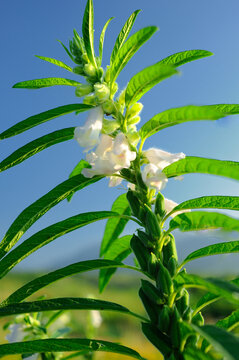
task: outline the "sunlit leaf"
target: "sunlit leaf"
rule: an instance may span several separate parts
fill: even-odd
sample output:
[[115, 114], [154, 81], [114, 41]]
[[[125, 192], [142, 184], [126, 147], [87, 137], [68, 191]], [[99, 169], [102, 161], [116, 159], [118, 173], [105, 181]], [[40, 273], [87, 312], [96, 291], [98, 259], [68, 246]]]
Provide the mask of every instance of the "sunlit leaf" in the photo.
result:
[[164, 64], [172, 64], [176, 66], [180, 66], [186, 63], [206, 57], [213, 55], [213, 53], [206, 50], [203, 50], [197, 49], [195, 50], [190, 50], [179, 52], [169, 56], [161, 61]]
[[182, 159], [171, 164], [163, 169], [163, 171], [168, 178], [177, 176], [185, 174], [196, 173], [200, 173], [209, 174], [227, 177], [237, 180], [239, 180], [239, 162], [218, 160], [205, 158], [187, 156], [186, 158]]
[[[79, 162], [74, 168], [70, 174], [69, 177], [70, 178], [77, 175], [81, 174], [82, 170], [85, 168], [90, 168], [91, 166], [88, 162], [83, 159], [82, 158]], [[67, 198], [68, 201], [70, 201], [74, 194], [74, 192], [72, 192]]]
[[91, 109], [92, 107], [93, 106], [82, 104], [68, 104], [70, 105], [66, 105], [60, 106], [56, 108], [45, 111], [36, 115], [31, 116], [24, 120], [14, 125], [0, 134], [0, 140], [2, 139], [9, 138], [9, 137], [17, 135], [29, 129], [41, 124], [45, 122], [53, 119], [59, 116], [65, 115], [76, 111], [79, 112], [83, 112]]
[[127, 20], [120, 32], [117, 38], [113, 49], [112, 52], [110, 60], [110, 63], [113, 64], [116, 56], [118, 53], [118, 52], [124, 43], [128, 36], [136, 19], [137, 16], [141, 10], [137, 10], [133, 12]]
[[181, 231], [193, 231], [211, 229], [221, 229], [229, 231], [239, 231], [239, 220], [220, 213], [210, 212], [197, 211], [193, 212], [185, 213], [175, 216], [170, 222], [170, 227], [171, 231], [177, 228]]
[[156, 32], [157, 28], [158, 27], [152, 26], [148, 27], [146, 27], [140, 30], [130, 37], [119, 50], [115, 58], [114, 62], [111, 66], [111, 70], [110, 77], [111, 83], [114, 83], [119, 74], [128, 62], [132, 57], [145, 42]]
[[232, 241], [230, 242], [224, 242], [207, 246], [199, 249], [195, 251], [188, 255], [182, 263], [182, 266], [186, 264], [187, 262], [203, 257], [215, 255], [226, 254], [231, 253], [235, 253], [239, 252], [239, 241]]
[[209, 278], [205, 279], [197, 275], [188, 274], [183, 271], [176, 276], [174, 281], [176, 288], [180, 289], [180, 288], [184, 287], [189, 288], [200, 288], [209, 291], [213, 294], [225, 298], [232, 303], [239, 304], [239, 287], [230, 282], [215, 278]]
[[51, 133], [34, 140], [15, 151], [0, 163], [0, 172], [19, 164], [30, 157], [49, 147], [62, 142], [72, 139], [74, 135], [74, 127], [70, 127], [72, 128], [67, 128], [55, 131]]
[[222, 328], [227, 329], [225, 330], [230, 331], [232, 330], [239, 325], [239, 309], [234, 311], [231, 314], [225, 318], [220, 320], [216, 322], [216, 326]]
[[[102, 241], [101, 243], [100, 256], [103, 256], [108, 250], [111, 245], [114, 241], [116, 239], [117, 239], [124, 229], [128, 221], [128, 220], [123, 218], [120, 218], [116, 219], [110, 219], [107, 221]], [[130, 215], [131, 213], [130, 207], [126, 197], [126, 194], [121, 194], [114, 202], [112, 206], [111, 211], [124, 215]]]
[[88, 0], [86, 6], [83, 18], [82, 29], [83, 38], [86, 51], [89, 59], [91, 63], [95, 65], [96, 68], [97, 66], [95, 61], [94, 48], [94, 15], [93, 2], [92, 0]]
[[[97, 212], [91, 212], [79, 214], [56, 223], [45, 228], [34, 234], [29, 238], [19, 245], [4, 257], [0, 262], [0, 278], [4, 276], [14, 267], [21, 261], [34, 252], [40, 248], [48, 244], [52, 241], [70, 232], [94, 222], [112, 217], [120, 216], [117, 213], [109, 211], [99, 211]], [[82, 239], [83, 242], [86, 239]]]
[[239, 338], [228, 332], [222, 329], [212, 325], [207, 325], [200, 327], [193, 325], [193, 326], [199, 333], [202, 336], [210, 343], [212, 344], [214, 348], [220, 352], [220, 353], [224, 355], [227, 360], [238, 360]]
[[35, 55], [36, 57], [40, 59], [48, 62], [65, 69], [71, 72], [73, 71], [71, 67], [67, 65], [63, 62], [52, 58], [46, 57]]
[[75, 274], [96, 270], [101, 269], [117, 268], [118, 267], [123, 268], [130, 269], [141, 272], [140, 268], [135, 268], [121, 263], [116, 261], [104, 259], [98, 259], [96, 260], [89, 260], [76, 263], [67, 266], [59, 269], [37, 278], [31, 281], [17, 290], [13, 293], [5, 300], [0, 304], [3, 306], [14, 303], [23, 301], [35, 292], [56, 281]]
[[[118, 261], [122, 261], [129, 256], [129, 255], [132, 251], [130, 245], [130, 241], [132, 237], [131, 235], [127, 235], [120, 238], [114, 240], [114, 241], [105, 253], [103, 258]], [[106, 270], [100, 270], [99, 277], [99, 288], [100, 292], [102, 292], [110, 280], [110, 279], [114, 273], [115, 273], [116, 269], [108, 269]]]
[[184, 106], [182, 107], [169, 109], [160, 113], [156, 115], [144, 124], [140, 130], [140, 135], [143, 140], [153, 135], [159, 131], [171, 126], [177, 125], [181, 123], [192, 121], [207, 120], [216, 120], [223, 117], [224, 113], [220, 112], [216, 105], [208, 106], [209, 105], [201, 106], [190, 105], [188, 106]]
[[100, 63], [102, 62], [103, 50], [104, 41], [105, 35], [106, 30], [109, 24], [114, 18], [115, 17], [111, 17], [106, 23], [103, 28], [100, 36], [99, 45], [99, 53]]
[[48, 87], [61, 85], [72, 86], [76, 86], [80, 85], [80, 83], [74, 80], [62, 78], [55, 78], [51, 77], [53, 78], [46, 78], [30, 80], [16, 83], [13, 87], [14, 88], [32, 89], [36, 89]]
[[89, 350], [90, 352], [97, 351], [110, 352], [133, 357], [140, 360], [144, 360], [137, 352], [127, 347], [114, 343], [100, 340], [82, 339], [72, 338], [74, 339], [49, 339], [39, 340], [20, 342], [13, 343], [0, 345], [0, 357], [7, 355], [25, 354], [42, 353], [49, 352], [49, 350], [52, 352], [65, 352], [83, 350]]
[[96, 176], [92, 178], [86, 178], [82, 175], [77, 175], [65, 181], [58, 185], [50, 191], [45, 195], [26, 208], [16, 219], [9, 228], [0, 245], [0, 258], [2, 258], [16, 243], [29, 227], [49, 210], [56, 205], [61, 201], [68, 197], [71, 193], [77, 189], [79, 190], [102, 179], [102, 176]]
[[215, 358], [211, 357], [211, 355], [200, 350], [201, 349], [196, 349], [196, 350], [192, 348], [188, 347], [187, 347], [183, 353], [185, 360], [215, 360]]
[[174, 67], [170, 65], [166, 65], [159, 63], [150, 66], [144, 69], [132, 77], [128, 84], [126, 89], [125, 100], [126, 106], [129, 107], [139, 100], [141, 97], [153, 87], [163, 80], [173, 75], [178, 73]]

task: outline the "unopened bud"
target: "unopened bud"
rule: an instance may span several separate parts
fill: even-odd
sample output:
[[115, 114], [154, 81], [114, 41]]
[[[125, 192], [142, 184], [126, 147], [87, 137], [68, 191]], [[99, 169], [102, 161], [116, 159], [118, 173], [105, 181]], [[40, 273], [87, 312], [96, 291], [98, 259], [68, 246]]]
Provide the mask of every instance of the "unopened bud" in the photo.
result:
[[128, 125], [134, 125], [140, 122], [141, 118], [140, 116], [134, 116], [136, 117], [129, 118], [127, 122]]
[[89, 57], [88, 59], [87, 53], [83, 53], [82, 56], [82, 58], [83, 62], [88, 63], [89, 61]]
[[114, 102], [111, 100], [106, 100], [102, 105], [103, 109], [106, 114], [111, 114], [113, 113], [115, 109]]
[[109, 87], [106, 84], [96, 83], [94, 86], [95, 93], [96, 99], [100, 102], [107, 101], [105, 100], [109, 99], [110, 91]]
[[119, 128], [119, 125], [117, 121], [115, 120], [111, 120], [103, 119], [103, 122], [102, 133], [106, 134], [110, 134], [114, 132], [115, 130]]
[[77, 66], [73, 68], [73, 72], [80, 75], [84, 75], [84, 71], [83, 66], [79, 66], [81, 65]]
[[139, 102], [137, 103], [136, 103], [133, 105], [132, 106], [129, 110], [128, 114], [128, 118], [131, 118], [139, 115], [143, 108], [143, 104]]
[[115, 82], [114, 81], [112, 88], [112, 93], [113, 95], [117, 92], [118, 88], [118, 84]]
[[75, 94], [76, 96], [81, 97], [87, 95], [93, 91], [93, 87], [91, 85], [85, 84], [81, 84], [76, 87]]
[[91, 64], [88, 63], [84, 65], [84, 72], [87, 76], [92, 77], [94, 77], [96, 75], [96, 71], [95, 67]]
[[105, 82], [109, 83], [110, 81], [110, 67], [108, 64], [107, 67], [104, 78]]
[[118, 100], [118, 101], [121, 106], [125, 106], [125, 97], [126, 89], [124, 89], [120, 94]]
[[94, 94], [90, 95], [88, 95], [84, 97], [83, 102], [85, 104], [89, 105], [93, 105], [93, 106], [97, 105], [97, 104]]

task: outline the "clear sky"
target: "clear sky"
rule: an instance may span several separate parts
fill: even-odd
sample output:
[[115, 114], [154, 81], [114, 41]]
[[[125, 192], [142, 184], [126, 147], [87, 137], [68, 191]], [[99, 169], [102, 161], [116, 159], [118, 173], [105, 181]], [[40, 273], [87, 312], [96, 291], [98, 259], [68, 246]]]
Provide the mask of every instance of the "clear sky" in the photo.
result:
[[[124, 88], [132, 75], [165, 57], [179, 51], [194, 49], [203, 49], [211, 51], [216, 55], [181, 66], [181, 76], [175, 76], [158, 85], [143, 97], [144, 108], [142, 114], [142, 124], [156, 114], [168, 108], [192, 104], [198, 105], [224, 103], [239, 103], [239, 72], [238, 68], [239, 50], [238, 36], [239, 32], [239, 24], [238, 20], [239, 4], [238, 0], [181, 0], [135, 0], [125, 1], [95, 0], [95, 38], [97, 43], [102, 28], [109, 17], [115, 16], [106, 33], [103, 65], [106, 66], [117, 35], [129, 15], [136, 9], [143, 9], [137, 19], [132, 33], [147, 25], [156, 25], [161, 29], [139, 51], [122, 72], [118, 80], [120, 90]], [[11, 89], [15, 82], [37, 78], [58, 76], [80, 80], [77, 76], [33, 57], [39, 55], [56, 58], [72, 65], [57, 39], [67, 44], [73, 33], [73, 27], [81, 32], [81, 22], [86, 1], [72, 0], [68, 1], [44, 0], [38, 2], [30, 0], [11, 0], [0, 2], [1, 53], [0, 61], [1, 81], [1, 113], [0, 132], [31, 115], [62, 105], [78, 102], [79, 98], [74, 97], [74, 87], [63, 87], [34, 90]], [[66, 179], [73, 168], [84, 155], [76, 142], [72, 140], [52, 147], [40, 153], [21, 164], [0, 174], [1, 198], [0, 207], [1, 221], [0, 234], [2, 238], [12, 222], [22, 210], [58, 184]], [[144, 149], [154, 146], [172, 152], [183, 152], [187, 155], [238, 161], [239, 157], [238, 135], [239, 131], [239, 115], [214, 122], [207, 121], [187, 123], [164, 130], [150, 139]], [[23, 262], [22, 267], [26, 268], [65, 264], [87, 257], [96, 257], [104, 227], [104, 221], [84, 228], [57, 240]], [[24, 235], [23, 239], [43, 228], [51, 224], [76, 214], [94, 210], [109, 210], [112, 202], [123, 190], [119, 188], [109, 189], [106, 181], [104, 180], [79, 192], [73, 198], [70, 204], [65, 201], [55, 207], [43, 217]], [[179, 203], [190, 198], [205, 195], [239, 195], [239, 184], [232, 180], [206, 175], [185, 175], [183, 182], [170, 180], [164, 191], [165, 196]], [[0, 159], [3, 159], [16, 149], [34, 139], [57, 129], [83, 124], [87, 114], [76, 115], [72, 114], [51, 121], [12, 138], [0, 142]], [[185, 248], [186, 253], [199, 246], [200, 237], [192, 235], [179, 235], [180, 249]]]

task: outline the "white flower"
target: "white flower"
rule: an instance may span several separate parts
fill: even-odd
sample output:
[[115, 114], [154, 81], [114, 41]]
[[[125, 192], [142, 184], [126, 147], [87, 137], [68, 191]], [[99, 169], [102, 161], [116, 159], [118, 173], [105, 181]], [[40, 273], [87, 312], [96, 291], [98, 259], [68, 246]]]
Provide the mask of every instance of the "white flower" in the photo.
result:
[[[92, 167], [90, 168], [83, 169], [82, 173], [85, 177], [90, 178], [96, 175], [108, 175], [117, 174], [121, 169], [130, 167], [130, 162], [136, 159], [136, 153], [131, 151], [129, 147], [128, 141], [123, 133], [119, 133], [114, 140], [110, 135], [103, 134], [101, 135], [99, 144], [95, 151], [87, 154], [86, 159]], [[122, 181], [110, 179], [110, 186], [114, 186], [118, 185]]]
[[142, 172], [142, 178], [146, 185], [150, 188], [155, 188], [159, 191], [163, 189], [165, 186], [168, 180], [165, 174], [155, 165], [151, 163], [146, 165], [145, 166]]
[[97, 310], [92, 310], [90, 311], [91, 321], [94, 328], [99, 328], [101, 325], [103, 320], [102, 319], [100, 312]]
[[104, 114], [101, 106], [99, 106], [94, 108], [89, 111], [88, 117], [84, 126], [75, 128], [74, 134], [74, 138], [76, 139], [80, 146], [86, 148], [85, 151], [87, 151], [91, 149], [96, 146], [99, 142], [99, 138], [102, 127], [103, 121], [103, 116]]
[[184, 158], [185, 158], [185, 154], [183, 153], [179, 153], [173, 154], [160, 149], [155, 148], [151, 148], [145, 151], [144, 152], [145, 157], [146, 156], [150, 163], [151, 163], [157, 166], [161, 170], [172, 163]]
[[[175, 202], [166, 198], [164, 198], [165, 208], [166, 214], [170, 213], [178, 204]], [[192, 210], [188, 209], [182, 210], [181, 210], [174, 213], [170, 215], [172, 218], [182, 213], [186, 212], [190, 212]]]

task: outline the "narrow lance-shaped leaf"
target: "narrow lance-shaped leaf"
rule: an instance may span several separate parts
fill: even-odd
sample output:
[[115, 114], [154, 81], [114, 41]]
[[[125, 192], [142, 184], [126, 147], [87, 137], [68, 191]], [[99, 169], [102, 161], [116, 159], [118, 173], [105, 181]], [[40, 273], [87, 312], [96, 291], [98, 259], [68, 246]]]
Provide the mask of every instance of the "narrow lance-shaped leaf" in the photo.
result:
[[72, 139], [74, 136], [74, 127], [70, 127], [72, 128], [67, 128], [55, 131], [51, 133], [34, 140], [15, 151], [1, 162], [0, 163], [0, 172], [19, 164], [30, 157], [49, 147], [62, 142]]
[[0, 262], [0, 278], [4, 276], [14, 267], [21, 261], [34, 252], [40, 248], [48, 244], [61, 236], [62, 236], [81, 227], [85, 226], [96, 221], [119, 216], [117, 213], [109, 211], [100, 211], [96, 212], [92, 212], [79, 214], [56, 223], [45, 228], [34, 234], [14, 249], [3, 258]]
[[135, 75], [130, 80], [126, 89], [125, 100], [126, 106], [129, 107], [139, 100], [143, 95], [153, 87], [163, 80], [173, 75], [178, 73], [174, 67], [170, 65], [166, 65], [159, 63], [157, 63], [144, 69]]
[[127, 308], [116, 303], [101, 300], [86, 298], [55, 298], [53, 299], [43, 300], [39, 301], [18, 303], [8, 305], [4, 307], [0, 307], [0, 317], [8, 316], [12, 315], [21, 314], [32, 312], [52, 311], [59, 310], [75, 310], [73, 309], [82, 310], [103, 310], [118, 311], [124, 313], [131, 313]]
[[185, 350], [183, 355], [184, 355], [185, 360], [215, 360], [215, 358], [211, 357], [211, 355], [202, 351], [199, 349], [196, 350], [196, 351], [192, 348], [187, 347]]
[[100, 36], [99, 45], [99, 51], [100, 65], [102, 61], [103, 52], [103, 49], [105, 34], [107, 28], [109, 24], [114, 18], [115, 17], [111, 17], [106, 23], [103, 28]]
[[[85, 168], [90, 168], [91, 166], [88, 162], [83, 159], [82, 158], [74, 168], [70, 174], [69, 177], [70, 178], [77, 175], [81, 174], [82, 170]], [[67, 198], [67, 199], [69, 202], [72, 198], [74, 194], [74, 192], [72, 192]], [[76, 188], [76, 190], [75, 193], [77, 190]]]
[[197, 211], [193, 212], [185, 213], [175, 216], [170, 222], [170, 231], [178, 228], [181, 231], [193, 231], [211, 229], [217, 229], [217, 228], [229, 231], [239, 231], [239, 220], [220, 213], [210, 212]]
[[169, 178], [185, 174], [196, 173], [200, 173], [209, 174], [227, 177], [232, 179], [239, 180], [239, 162], [220, 160], [210, 159], [206, 158], [196, 157], [187, 156], [187, 157], [171, 164], [162, 170], [165, 175]]
[[148, 121], [141, 127], [140, 132], [141, 139], [145, 139], [168, 127], [191, 121], [208, 120], [216, 120], [221, 118], [225, 115], [217, 107], [217, 105], [208, 105], [200, 106], [191, 105], [187, 106], [182, 107], [169, 109], [160, 113], [156, 115]]
[[190, 288], [200, 288], [209, 291], [213, 294], [225, 298], [232, 303], [239, 304], [239, 286], [233, 284], [233, 283], [215, 278], [207, 278], [205, 279], [197, 275], [188, 274], [183, 271], [176, 276], [174, 282], [175, 286], [178, 290], [183, 287]]
[[231, 331], [239, 325], [239, 309], [238, 309], [234, 311], [231, 314], [225, 318], [218, 321], [217, 320], [216, 326], [222, 328], [226, 329], [227, 331]]
[[127, 347], [114, 343], [100, 340], [86, 339], [72, 339], [49, 339], [39, 340], [20, 342], [13, 343], [0, 345], [0, 357], [8, 355], [24, 354], [43, 353], [51, 351], [52, 352], [65, 352], [83, 350], [87, 350], [90, 352], [98, 351], [109, 352], [130, 356], [139, 360], [145, 360], [135, 351]]
[[[119, 218], [115, 219], [110, 219], [107, 221], [102, 241], [101, 243], [100, 256], [103, 256], [108, 250], [115, 239], [117, 239], [124, 229], [128, 221], [127, 219], [122, 218]], [[126, 194], [122, 194], [115, 200], [112, 206], [111, 211], [118, 213], [118, 214], [127, 215], [129, 216], [131, 213], [130, 207], [126, 197]]]
[[167, 217], [174, 213], [181, 210], [192, 209], [214, 208], [221, 209], [239, 210], [239, 197], [237, 196], [204, 196], [197, 198], [188, 200], [176, 206], [167, 216]]
[[186, 63], [196, 60], [213, 55], [213, 53], [209, 51], [205, 50], [195, 49], [197, 50], [188, 50], [176, 53], [165, 58], [161, 60], [161, 63], [166, 64], [172, 64], [176, 66], [180, 66]]
[[[114, 240], [114, 241], [104, 255], [104, 258], [107, 259], [118, 261], [122, 261], [129, 256], [132, 251], [130, 245], [130, 241], [132, 237], [131, 235], [127, 235], [120, 238]], [[110, 279], [114, 273], [115, 273], [116, 269], [107, 269], [105, 270], [100, 270], [99, 275], [99, 288], [100, 292], [102, 292], [110, 280]]]
[[73, 62], [75, 62], [76, 63], [74, 58], [70, 52], [64, 44], [59, 40], [57, 40], [61, 45], [64, 49]]
[[13, 87], [14, 88], [32, 89], [36, 89], [48, 87], [61, 85], [70, 86], [77, 86], [82, 84], [74, 80], [62, 78], [55, 78], [51, 77], [53, 78], [46, 78], [30, 80], [16, 83]]
[[0, 134], [0, 140], [8, 138], [19, 134], [29, 129], [60, 116], [69, 114], [70, 113], [77, 111], [78, 112], [82, 112], [90, 110], [92, 106], [84, 104], [68, 104], [70, 105], [66, 105], [60, 106], [56, 108], [45, 111], [36, 115], [31, 116], [24, 120], [14, 125]]
[[16, 219], [9, 228], [0, 245], [0, 258], [2, 258], [16, 243], [29, 227], [49, 210], [70, 195], [72, 191], [79, 190], [85, 187], [102, 179], [102, 176], [96, 176], [90, 179], [86, 178], [82, 175], [78, 175], [65, 181], [58, 185], [50, 191], [47, 194], [40, 198], [24, 210]]
[[193, 326], [198, 333], [205, 338], [208, 342], [212, 344], [214, 348], [222, 354], [224, 355], [227, 360], [238, 360], [238, 358], [239, 338], [232, 334], [231, 334], [224, 330], [215, 326], [211, 325], [207, 325], [200, 327], [193, 325]]
[[83, 38], [86, 51], [89, 59], [92, 64], [97, 68], [94, 52], [94, 15], [93, 2], [92, 0], [88, 0], [86, 6], [83, 18], [82, 29]]
[[76, 263], [67, 266], [59, 269], [37, 278], [31, 281], [20, 288], [13, 293], [5, 300], [0, 304], [3, 306], [14, 303], [23, 301], [24, 300], [37, 291], [54, 282], [75, 274], [96, 270], [101, 269], [117, 268], [117, 267], [135, 270], [135, 271], [142, 272], [139, 268], [135, 268], [121, 263], [116, 261], [104, 259], [99, 259], [95, 260], [89, 260]]
[[136, 19], [137, 16], [141, 10], [137, 10], [133, 12], [127, 20], [120, 32], [117, 38], [113, 49], [112, 52], [110, 60], [110, 64], [113, 64], [116, 56], [118, 52], [124, 43], [128, 36]]
[[40, 59], [48, 62], [65, 69], [66, 70], [70, 71], [71, 72], [74, 70], [69, 66], [63, 62], [62, 61], [47, 57], [46, 57], [35, 55], [36, 57]]
[[232, 241], [230, 242], [224, 242], [211, 245], [201, 248], [189, 254], [185, 259], [180, 266], [181, 267], [183, 266], [190, 261], [203, 257], [215, 255], [226, 254], [231, 253], [235, 253], [239, 252], [239, 241]]
[[119, 50], [113, 64], [111, 66], [111, 71], [110, 76], [111, 84], [113, 84], [119, 74], [128, 62], [132, 57], [145, 42], [157, 31], [157, 27], [153, 26], [149, 26], [151, 27], [146, 27], [140, 30], [130, 37]]

